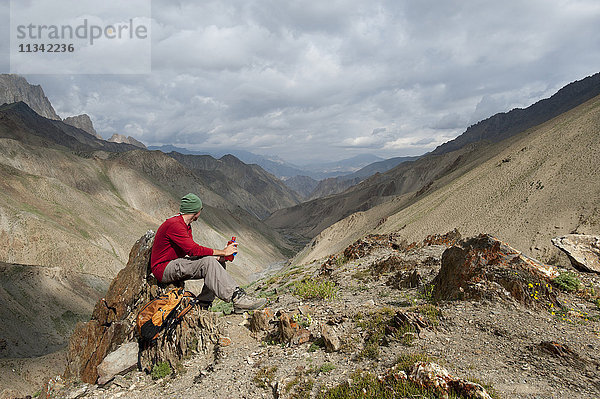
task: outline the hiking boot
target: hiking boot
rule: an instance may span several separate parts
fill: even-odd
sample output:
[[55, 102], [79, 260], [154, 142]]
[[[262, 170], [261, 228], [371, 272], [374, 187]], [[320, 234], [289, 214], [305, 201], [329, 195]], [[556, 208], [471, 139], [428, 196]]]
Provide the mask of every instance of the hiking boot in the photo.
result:
[[247, 311], [260, 309], [266, 305], [267, 301], [265, 298], [255, 298], [249, 295], [241, 288], [237, 288], [233, 295], [232, 300], [234, 307], [234, 313], [238, 314]]

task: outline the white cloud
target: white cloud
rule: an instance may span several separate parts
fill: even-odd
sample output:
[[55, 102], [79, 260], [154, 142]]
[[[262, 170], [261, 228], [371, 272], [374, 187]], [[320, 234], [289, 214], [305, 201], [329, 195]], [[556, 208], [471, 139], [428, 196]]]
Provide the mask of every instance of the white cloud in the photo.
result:
[[195, 148], [220, 147], [274, 154], [291, 161], [349, 157], [365, 151], [387, 157], [423, 153], [463, 132], [468, 125], [497, 113], [528, 105], [551, 94], [569, 82], [599, 71], [600, 39], [596, 29], [600, 22], [600, 3], [594, 0], [581, 0], [549, 2], [544, 0], [491, 2], [463, 1], [330, 0], [326, 2], [262, 0], [225, 1], [153, 1], [152, 47], [153, 67], [152, 75], [28, 76], [31, 82], [41, 84], [61, 116], [85, 112], [92, 115], [99, 133], [124, 132], [126, 126], [136, 126], [137, 138], [148, 144], [176, 144]]

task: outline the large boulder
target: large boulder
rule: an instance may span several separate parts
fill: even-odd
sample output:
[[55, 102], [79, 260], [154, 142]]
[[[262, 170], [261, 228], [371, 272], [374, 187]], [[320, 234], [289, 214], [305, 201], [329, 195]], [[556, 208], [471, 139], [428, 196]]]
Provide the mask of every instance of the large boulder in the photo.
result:
[[[174, 287], [173, 285], [159, 285], [150, 270], [150, 257], [154, 236], [153, 231], [149, 231], [134, 244], [130, 253], [128, 262], [125, 268], [121, 270], [111, 284], [105, 297], [97, 302], [90, 321], [83, 323], [78, 323], [70, 339], [67, 357], [67, 365], [64, 376], [69, 379], [75, 379], [94, 385], [99, 378], [98, 367], [109, 353], [113, 352], [127, 342], [137, 342], [135, 319], [141, 307], [154, 297]], [[142, 368], [151, 370], [153, 364], [160, 362], [170, 362], [172, 370], [181, 359], [192, 351], [200, 350], [208, 352], [210, 345], [218, 339], [218, 330], [215, 316], [195, 306], [168, 337], [160, 337], [154, 345], [144, 347], [140, 356]]]
[[98, 384], [104, 384], [117, 375], [135, 369], [138, 362], [138, 354], [139, 350], [137, 342], [131, 342], [122, 345], [115, 351], [106, 356], [102, 362], [98, 367], [98, 373], [99, 375]]
[[552, 243], [561, 250], [566, 253], [571, 262], [573, 267], [579, 271], [600, 273], [600, 237], [598, 236], [577, 234], [571, 234], [558, 237], [552, 239]]
[[100, 299], [96, 304], [90, 321], [85, 323], [78, 323], [70, 339], [67, 357], [66, 378], [74, 378], [89, 383], [96, 383], [98, 376], [98, 366], [110, 352], [114, 351], [123, 343], [134, 340], [135, 311], [141, 303], [147, 302], [151, 298], [150, 287], [156, 285], [156, 279], [153, 283], [148, 283], [149, 273], [149, 261], [154, 235], [153, 231], [149, 231], [134, 244], [130, 253], [128, 262], [125, 268], [121, 270], [111, 284], [105, 298]]
[[551, 266], [542, 263], [525, 255], [494, 237], [485, 234], [462, 241], [458, 244], [445, 250], [442, 256], [442, 264], [439, 273], [432, 282], [434, 286], [432, 294], [434, 300], [454, 300], [458, 299], [481, 300], [511, 299], [532, 307], [541, 306], [558, 305], [558, 300], [552, 290], [550, 280], [558, 275], [557, 271]]

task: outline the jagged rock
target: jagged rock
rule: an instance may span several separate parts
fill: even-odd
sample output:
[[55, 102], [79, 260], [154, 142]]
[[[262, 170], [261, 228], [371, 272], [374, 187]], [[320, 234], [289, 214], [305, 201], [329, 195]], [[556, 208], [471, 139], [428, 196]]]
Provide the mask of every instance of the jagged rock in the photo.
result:
[[581, 366], [584, 361], [579, 355], [565, 344], [561, 344], [554, 341], [542, 341], [538, 346], [540, 350], [547, 353], [560, 358], [572, 364], [577, 364]]
[[[149, 260], [154, 237], [154, 233], [150, 230], [133, 245], [127, 266], [118, 273], [117, 277], [113, 280], [105, 297], [97, 302], [91, 320], [86, 323], [78, 323], [70, 339], [67, 357], [67, 366], [63, 376], [94, 384], [98, 378], [98, 365], [103, 361], [107, 354], [117, 349], [122, 343], [136, 341], [135, 320], [138, 312], [150, 299], [173, 287], [173, 285], [160, 287], [150, 272]], [[207, 351], [209, 346], [218, 340], [218, 329], [216, 325], [216, 316], [209, 312], [203, 311], [196, 307], [188, 312], [169, 337], [161, 336], [156, 344], [145, 348], [141, 354], [141, 363], [144, 369], [149, 370], [155, 362], [169, 362], [173, 368], [182, 357], [193, 351]]]
[[96, 131], [93, 126], [93, 124], [90, 118], [87, 114], [83, 114], [66, 118], [62, 121], [65, 123], [75, 127], [81, 129], [97, 138], [102, 140], [103, 139]]
[[393, 233], [389, 234], [372, 234], [358, 240], [349, 246], [344, 251], [344, 257], [348, 259], [358, 259], [363, 257], [370, 253], [377, 248], [383, 248], [390, 247], [397, 250], [401, 250], [407, 248], [407, 243], [405, 239], [400, 238], [399, 233]]
[[298, 323], [291, 319], [291, 317], [285, 312], [281, 312], [279, 319], [278, 334], [278, 338], [281, 343], [294, 345], [298, 345], [309, 341], [311, 336], [309, 331], [299, 326]]
[[[214, 356], [214, 345], [218, 342], [222, 331], [217, 322], [217, 314], [201, 309], [195, 306], [182, 320], [175, 328], [171, 334], [161, 334], [154, 344], [144, 347], [140, 355], [140, 362], [141, 368], [147, 372], [151, 372], [154, 365], [163, 362], [168, 362], [172, 370], [177, 370], [177, 366], [183, 358], [187, 357], [193, 353], [202, 353], [210, 356]], [[213, 361], [214, 357], [209, 360]]]
[[108, 382], [115, 376], [122, 373], [125, 373], [134, 369], [137, 365], [139, 344], [136, 342], [130, 342], [120, 346], [117, 350], [107, 355], [97, 368], [99, 377], [98, 380], [98, 384], [102, 385]]
[[462, 238], [460, 232], [456, 229], [442, 235], [438, 234], [430, 235], [425, 238], [420, 246], [443, 245], [449, 247], [456, 245]]
[[422, 386], [440, 392], [441, 396], [447, 398], [451, 390], [453, 390], [460, 395], [468, 398], [487, 399], [491, 399], [491, 397], [481, 385], [462, 379], [451, 376], [444, 368], [433, 362], [417, 362], [412, 367], [408, 375], [409, 380]]
[[269, 329], [269, 323], [274, 314], [272, 310], [268, 308], [266, 308], [259, 311], [254, 311], [250, 319], [249, 325], [249, 329], [254, 332], [265, 331]]
[[283, 312], [280, 316], [279, 325], [279, 335], [281, 342], [287, 343], [291, 341], [299, 327], [298, 324], [292, 321], [287, 313]]
[[336, 352], [340, 350], [341, 346], [341, 342], [334, 328], [324, 325], [321, 332], [323, 340], [325, 344], [326, 350], [329, 352]]
[[120, 143], [124, 143], [129, 144], [145, 149], [147, 148], [143, 143], [130, 136], [126, 136], [119, 134], [113, 134], [107, 141], [111, 142]]
[[0, 74], [0, 105], [7, 103], [9, 104], [22, 101], [26, 104], [38, 114], [46, 118], [56, 120], [60, 120], [60, 118], [56, 113], [47, 97], [46, 97], [42, 88], [38, 85], [32, 85], [28, 83], [26, 79], [18, 75], [10, 74]]
[[434, 287], [432, 294], [434, 300], [445, 300], [468, 299], [479, 300], [512, 299], [529, 306], [546, 306], [550, 303], [555, 305], [559, 304], [550, 284], [550, 279], [555, 277], [559, 274], [553, 267], [526, 256], [497, 239], [489, 235], [482, 234], [476, 237], [464, 240], [460, 244], [447, 249], [442, 256], [442, 267], [432, 283]]
[[571, 234], [554, 238], [551, 240], [554, 245], [567, 254], [574, 268], [580, 271], [587, 272], [593, 272], [600, 273], [600, 236], [576, 234]]
[[374, 263], [371, 267], [371, 274], [378, 276], [382, 274], [387, 273], [398, 270], [407, 266], [409, 266], [405, 262], [401, 256], [393, 255], [378, 261]]
[[414, 288], [419, 287], [422, 283], [422, 278], [418, 270], [411, 271], [400, 271], [393, 277], [388, 280], [387, 285], [391, 286], [395, 288]]
[[154, 237], [154, 233], [149, 231], [135, 243], [130, 253], [127, 266], [121, 270], [111, 284], [105, 298], [97, 302], [90, 321], [86, 323], [78, 323], [70, 339], [65, 374], [67, 378], [74, 377], [88, 383], [96, 383], [98, 376], [97, 367], [108, 353], [115, 350], [118, 346], [127, 340], [133, 340], [134, 333], [133, 328], [136, 315], [133, 310], [150, 299], [151, 293], [146, 279], [149, 274], [149, 258]]
[[412, 367], [407, 377], [412, 381], [429, 388], [433, 388], [435, 390], [443, 392], [448, 392], [450, 388], [448, 382], [451, 378], [450, 374], [443, 368], [436, 363], [428, 362], [417, 362]]
[[[398, 329], [407, 330], [407, 327], [412, 330], [413, 330], [419, 335], [423, 329], [433, 329], [432, 323], [423, 315], [419, 313], [413, 312], [407, 312], [397, 311], [390, 323], [387, 327], [387, 329]], [[386, 334], [390, 334], [396, 331], [386, 331]]]

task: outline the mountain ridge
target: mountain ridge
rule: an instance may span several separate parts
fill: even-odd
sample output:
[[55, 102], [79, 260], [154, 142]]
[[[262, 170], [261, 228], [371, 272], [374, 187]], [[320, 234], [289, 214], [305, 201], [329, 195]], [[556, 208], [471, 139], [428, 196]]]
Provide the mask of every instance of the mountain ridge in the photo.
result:
[[549, 121], [500, 142], [483, 144], [477, 150], [481, 155], [459, 165], [451, 172], [436, 179], [422, 192], [412, 192], [392, 199], [368, 210], [352, 214], [319, 233], [296, 257], [296, 261], [305, 263], [334, 253], [365, 234], [397, 232], [408, 240], [417, 241], [430, 234], [441, 233], [457, 228], [463, 234], [471, 235], [485, 231], [500, 237], [510, 237], [516, 248], [546, 262], [554, 262], [561, 254], [551, 243], [550, 238], [576, 231], [585, 234], [595, 234], [600, 226], [600, 209], [594, 201], [600, 194], [600, 175], [593, 161], [600, 156], [599, 141], [600, 95]]
[[[421, 157], [415, 161], [404, 162], [387, 172], [372, 176], [351, 187], [342, 193], [306, 202], [287, 209], [277, 211], [265, 221], [283, 234], [295, 234], [298, 241], [306, 243], [328, 226], [356, 212], [364, 211], [398, 196], [414, 192], [426, 193], [432, 182], [470, 162], [477, 158], [477, 146], [490, 142], [495, 142], [495, 132], [493, 137], [482, 136], [480, 141], [470, 142], [471, 130], [465, 139], [468, 143], [452, 151], [438, 150]], [[600, 94], [600, 73], [564, 86], [568, 88], [550, 97], [552, 101], [540, 101], [535, 104], [534, 111], [547, 104], [553, 110], [563, 107], [555, 103], [566, 95], [566, 106], [580, 104], [593, 93]], [[519, 117], [513, 124], [523, 127], [523, 131], [530, 128], [530, 122], [525, 121], [523, 125], [517, 124], [524, 121], [519, 116], [529, 113], [530, 107], [518, 113]], [[454, 144], [461, 142], [462, 135], [453, 141]], [[499, 119], [492, 117], [487, 119], [494, 121]]]
[[548, 98], [540, 100], [526, 108], [517, 108], [510, 111], [496, 114], [471, 126], [462, 134], [456, 138], [437, 147], [431, 154], [439, 154], [457, 149], [467, 144], [485, 139], [494, 142], [498, 142], [515, 134], [545, 122], [591, 99], [600, 93], [600, 72], [568, 84]]
[[13, 103], [22, 101], [28, 104], [40, 115], [52, 120], [62, 120], [56, 113], [50, 102], [44, 93], [43, 89], [38, 85], [32, 85], [28, 83], [26, 79], [21, 76], [12, 74], [0, 74], [0, 105]]

